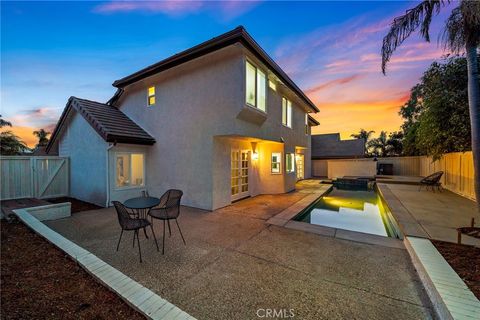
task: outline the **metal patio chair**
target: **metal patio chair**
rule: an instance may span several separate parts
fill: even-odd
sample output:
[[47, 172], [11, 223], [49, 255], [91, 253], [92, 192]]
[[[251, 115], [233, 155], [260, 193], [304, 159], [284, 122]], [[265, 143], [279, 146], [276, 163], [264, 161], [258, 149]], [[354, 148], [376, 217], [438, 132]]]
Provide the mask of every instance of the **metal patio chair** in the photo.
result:
[[165, 232], [166, 234], [165, 226], [167, 221], [169, 232], [169, 236], [171, 236], [170, 220], [175, 220], [181, 236], [184, 243], [186, 246], [186, 243], [177, 219], [180, 213], [180, 204], [183, 193], [181, 190], [171, 189], [164, 193], [160, 199], [160, 206], [153, 208], [148, 212], [151, 217], [151, 221], [153, 226], [153, 219], [163, 220], [163, 233], [162, 254], [164, 254], [165, 240]]
[[117, 245], [116, 251], [118, 251], [121, 239], [124, 231], [134, 231], [133, 244], [133, 248], [135, 244], [135, 237], [137, 238], [137, 242], [139, 250], [140, 262], [141, 264], [142, 260], [141, 251], [139, 239], [139, 230], [144, 228], [150, 226], [155, 242], [158, 252], [159, 250], [158, 243], [151, 223], [146, 219], [132, 218], [126, 208], [121, 202], [117, 201], [112, 201], [117, 213], [118, 220], [121, 227], [121, 233]]
[[424, 178], [420, 181], [419, 191], [421, 190], [422, 186], [425, 186], [428, 191], [428, 187], [431, 187], [432, 191], [435, 191], [436, 186], [438, 191], [441, 191], [441, 184], [440, 180], [444, 173], [443, 171], [438, 171]]

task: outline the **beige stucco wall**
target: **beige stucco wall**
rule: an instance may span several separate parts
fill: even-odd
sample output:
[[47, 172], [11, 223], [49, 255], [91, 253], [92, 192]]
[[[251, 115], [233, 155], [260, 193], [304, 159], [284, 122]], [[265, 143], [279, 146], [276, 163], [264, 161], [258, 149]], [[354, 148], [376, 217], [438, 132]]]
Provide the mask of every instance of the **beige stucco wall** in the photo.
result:
[[[295, 151], [296, 147], [310, 148], [310, 136], [305, 134], [305, 110], [300, 107], [300, 103], [289, 90], [278, 85], [278, 93], [268, 88], [267, 101], [267, 117], [265, 122], [261, 125], [236, 118], [244, 108], [250, 108], [245, 105], [245, 66], [246, 52], [242, 45], [235, 44], [161, 73], [129, 86], [118, 103], [122, 111], [157, 139], [157, 143], [149, 147], [147, 166], [147, 189], [152, 194], [161, 194], [169, 188], [177, 188], [184, 191], [183, 204], [206, 209], [213, 209], [230, 203], [230, 153], [228, 140], [215, 138], [222, 136], [241, 136], [281, 142], [282, 153]], [[295, 174], [284, 175], [280, 178], [261, 173], [252, 194], [285, 192], [294, 189], [296, 179]], [[293, 103], [293, 129], [284, 127], [281, 122], [281, 94], [286, 95]], [[153, 85], [156, 89], [156, 105], [147, 108], [147, 88]], [[309, 150], [305, 150], [305, 173], [308, 178], [311, 171]], [[262, 68], [261, 64], [253, 58], [249, 57], [258, 67]], [[277, 180], [284, 180], [278, 185]]]

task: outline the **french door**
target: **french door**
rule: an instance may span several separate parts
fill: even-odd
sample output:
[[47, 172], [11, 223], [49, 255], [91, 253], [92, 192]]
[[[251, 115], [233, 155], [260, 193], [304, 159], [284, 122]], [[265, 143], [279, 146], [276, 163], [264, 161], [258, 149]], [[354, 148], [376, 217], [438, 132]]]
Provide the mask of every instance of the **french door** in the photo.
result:
[[297, 154], [296, 157], [297, 175], [297, 180], [305, 179], [304, 178], [304, 155], [302, 154]]
[[236, 150], [232, 149], [231, 154], [231, 200], [234, 201], [248, 196], [249, 194], [249, 151], [241, 150]]

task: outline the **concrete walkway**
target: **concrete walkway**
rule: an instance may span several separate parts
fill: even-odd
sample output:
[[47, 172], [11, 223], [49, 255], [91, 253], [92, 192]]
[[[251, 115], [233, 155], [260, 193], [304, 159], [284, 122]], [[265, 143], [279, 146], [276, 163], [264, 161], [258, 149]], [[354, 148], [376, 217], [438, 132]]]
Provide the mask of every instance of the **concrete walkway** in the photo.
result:
[[[292, 309], [296, 319], [431, 319], [430, 305], [406, 250], [366, 244], [344, 240], [268, 225], [266, 220], [308, 195], [318, 182], [308, 181], [299, 185], [299, 191], [282, 195], [267, 195], [246, 199], [212, 213], [183, 206], [179, 220], [188, 245], [183, 245], [177, 229], [172, 225], [172, 236], [166, 240], [166, 252], [164, 256], [157, 252], [153, 240], [141, 238], [144, 263], [138, 263], [138, 250], [132, 248], [132, 234], [125, 234], [118, 253], [114, 251], [120, 231], [115, 213], [112, 208], [78, 213], [69, 218], [47, 222], [49, 226], [195, 317], [201, 319], [256, 319], [265, 309], [288, 310]], [[155, 225], [155, 231], [161, 242], [161, 225], [158, 221]]]
[[[434, 192], [423, 189], [418, 192], [418, 186], [397, 184], [378, 184], [393, 214], [400, 223], [403, 233], [408, 236], [422, 237], [456, 243], [457, 239], [457, 233], [456, 228], [461, 227], [470, 226], [471, 219], [475, 218], [476, 224], [480, 223], [480, 219], [475, 202], [464, 197], [458, 195], [447, 190], [440, 192]], [[480, 247], [480, 240], [464, 235], [462, 237], [462, 243], [473, 245]]]

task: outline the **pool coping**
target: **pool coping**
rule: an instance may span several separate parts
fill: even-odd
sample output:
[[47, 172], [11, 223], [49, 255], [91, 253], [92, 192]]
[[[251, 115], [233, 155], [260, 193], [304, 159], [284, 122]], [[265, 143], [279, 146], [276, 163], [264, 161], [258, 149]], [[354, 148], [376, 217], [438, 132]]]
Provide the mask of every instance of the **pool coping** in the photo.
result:
[[324, 195], [332, 189], [334, 185], [331, 185], [323, 191], [309, 194], [303, 198], [269, 219], [265, 222], [268, 224], [316, 234], [335, 238], [345, 240], [357, 242], [374, 245], [378, 245], [400, 249], [406, 249], [402, 239], [398, 239], [355, 231], [311, 224], [303, 222], [291, 220], [320, 197]]
[[[131, 307], [148, 319], [196, 319], [173, 304], [162, 298], [154, 292], [135, 281], [82, 247], [69, 240], [47, 226], [29, 212], [39, 208], [37, 207], [17, 209], [13, 210], [14, 214], [29, 228], [55, 246], [64, 252], [69, 256], [98, 282], [117, 295]], [[49, 208], [41, 208], [44, 210]]]
[[406, 236], [404, 242], [413, 264], [417, 272], [431, 302], [434, 310], [439, 319], [476, 319], [476, 316], [480, 314], [480, 302], [470, 290], [463, 281], [428, 239], [418, 237]]

